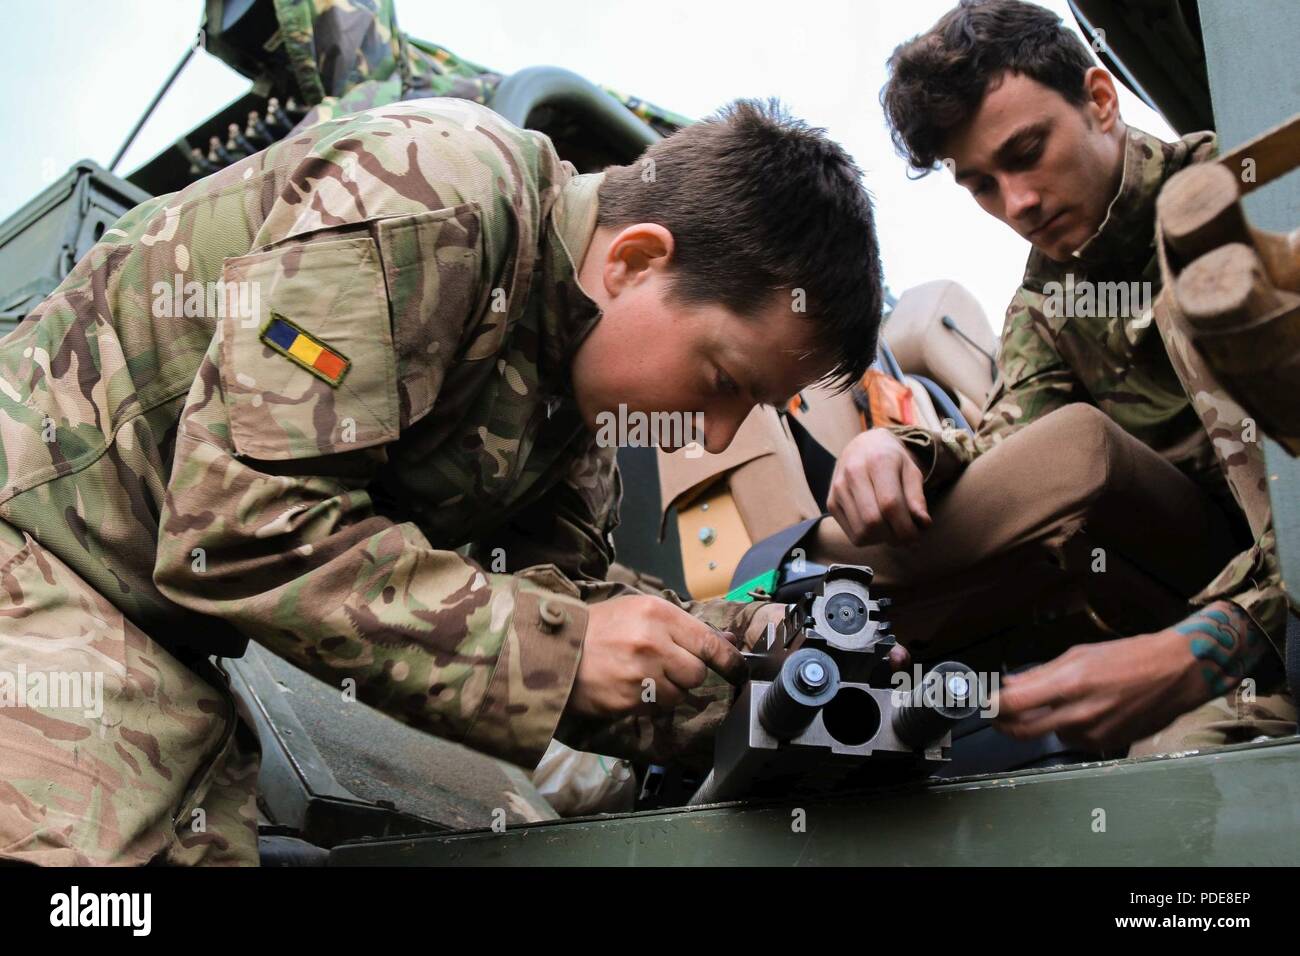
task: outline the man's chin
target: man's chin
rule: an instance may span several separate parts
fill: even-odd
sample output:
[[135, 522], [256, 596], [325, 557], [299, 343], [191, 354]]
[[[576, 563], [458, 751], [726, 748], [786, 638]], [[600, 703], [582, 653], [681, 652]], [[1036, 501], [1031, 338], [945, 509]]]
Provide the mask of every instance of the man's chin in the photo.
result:
[[1074, 260], [1074, 253], [1082, 244], [1081, 242], [1059, 240], [1049, 244], [1031, 243], [1036, 250], [1042, 255], [1056, 263], [1067, 263]]

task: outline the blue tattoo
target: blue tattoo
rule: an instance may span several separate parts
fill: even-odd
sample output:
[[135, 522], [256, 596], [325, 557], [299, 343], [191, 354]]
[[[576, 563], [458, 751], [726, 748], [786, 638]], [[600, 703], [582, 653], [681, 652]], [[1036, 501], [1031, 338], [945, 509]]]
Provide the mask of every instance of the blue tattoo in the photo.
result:
[[1248, 616], [1239, 611], [1232, 616], [1220, 609], [1209, 609], [1198, 612], [1173, 628], [1175, 631], [1190, 638], [1188, 646], [1194, 658], [1206, 664], [1200, 671], [1209, 690], [1216, 696], [1227, 692], [1237, 685], [1262, 654], [1265, 647], [1258, 630]]

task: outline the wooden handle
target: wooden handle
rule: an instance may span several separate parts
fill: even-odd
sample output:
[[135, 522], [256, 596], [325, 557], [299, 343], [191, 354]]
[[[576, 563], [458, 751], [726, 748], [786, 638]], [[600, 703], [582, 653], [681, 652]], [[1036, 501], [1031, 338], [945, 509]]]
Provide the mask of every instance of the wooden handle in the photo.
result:
[[1183, 170], [1170, 179], [1157, 198], [1157, 213], [1167, 244], [1183, 263], [1188, 263], [1220, 246], [1232, 243], [1250, 244], [1252, 240], [1250, 229], [1239, 202], [1236, 177], [1220, 164], [1199, 164]]
[[1180, 310], [1194, 327], [1203, 331], [1223, 330], [1247, 324], [1272, 312], [1280, 305], [1278, 294], [1271, 285], [1260, 257], [1252, 247], [1241, 243], [1229, 243], [1203, 255], [1182, 271], [1175, 282], [1175, 297]]

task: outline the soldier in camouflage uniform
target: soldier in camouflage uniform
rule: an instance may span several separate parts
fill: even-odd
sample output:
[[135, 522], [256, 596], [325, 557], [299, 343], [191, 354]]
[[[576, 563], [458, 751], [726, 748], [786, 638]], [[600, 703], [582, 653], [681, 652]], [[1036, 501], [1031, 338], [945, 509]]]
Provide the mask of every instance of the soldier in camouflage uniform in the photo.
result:
[[[1012, 226], [1033, 244], [1023, 283], [1008, 309], [998, 361], [999, 375], [976, 432], [898, 428], [864, 433], [842, 454], [827, 505], [855, 542], [913, 540], [930, 522], [924, 498], [950, 484], [971, 461], [1017, 430], [1072, 402], [1093, 405], [1182, 471], [1248, 530], [1249, 545], [1191, 603], [1197, 609], [1185, 621], [1157, 633], [1075, 648], [1050, 663], [1004, 681], [999, 724], [1010, 734], [1029, 737], [1052, 731], [1091, 748], [1146, 753], [1293, 733], [1297, 716], [1293, 699], [1279, 685], [1288, 610], [1277, 561], [1260, 440], [1171, 320], [1165, 297], [1150, 303], [1162, 286], [1155, 246], [1155, 199], [1165, 181], [1189, 163], [1208, 161], [1215, 151], [1214, 135], [1200, 132], [1167, 144], [1120, 121], [1113, 81], [1054, 13], [1018, 0], [962, 3], [926, 33], [896, 49], [883, 100], [898, 146], [918, 170], [946, 164], [986, 211]], [[1260, 676], [1255, 695], [1234, 692], [1246, 674]], [[1123, 283], [1126, 294], [1114, 309], [1105, 283]], [[1154, 740], [1141, 739], [1174, 723]]]
[[[40, 863], [256, 863], [256, 747], [215, 658], [239, 655], [249, 638], [410, 724], [531, 768], [555, 735], [576, 747], [640, 759], [703, 755], [742, 661], [725, 634], [754, 637], [772, 605], [690, 602], [605, 581], [620, 492], [613, 448], [597, 442], [599, 416], [623, 401], [634, 411], [700, 411], [709, 450], [724, 448], [755, 401], [778, 398], [817, 378], [860, 375], [873, 351], [880, 306], [879, 265], [869, 202], [855, 167], [839, 147], [776, 110], [745, 103], [653, 146], [641, 166], [578, 177], [547, 140], [465, 100], [416, 100], [327, 121], [123, 216], [47, 300], [0, 344], [0, 674], [102, 674], [101, 714], [47, 696], [0, 707], [0, 857]], [[808, 314], [791, 310], [797, 285]]]
[[[364, 109], [412, 98], [447, 97], [464, 98], [487, 106], [502, 78], [501, 74], [459, 56], [441, 46], [409, 36], [398, 27], [394, 0], [281, 0], [274, 5], [279, 30], [267, 48], [269, 52], [283, 55], [296, 90], [295, 102], [310, 109], [301, 125], [306, 126]], [[607, 91], [661, 135], [668, 135], [691, 122], [687, 118], [606, 87]], [[219, 39], [210, 46], [212, 53], [239, 64]]]

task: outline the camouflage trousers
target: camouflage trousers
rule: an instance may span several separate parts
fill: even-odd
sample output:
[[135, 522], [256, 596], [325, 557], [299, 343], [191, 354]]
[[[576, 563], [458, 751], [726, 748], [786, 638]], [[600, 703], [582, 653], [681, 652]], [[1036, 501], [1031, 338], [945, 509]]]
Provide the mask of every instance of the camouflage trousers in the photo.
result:
[[47, 865], [125, 865], [155, 863], [186, 865], [257, 865], [255, 787], [260, 757], [256, 740], [220, 669], [206, 661], [188, 667], [144, 633], [65, 564], [29, 536], [0, 521], [0, 860]]
[[1297, 708], [1295, 700], [1289, 693], [1281, 692], [1253, 697], [1239, 689], [1210, 701], [1180, 716], [1156, 734], [1132, 744], [1128, 756], [1133, 757], [1206, 749], [1248, 742], [1261, 737], [1280, 737], [1295, 734], [1297, 730]]

